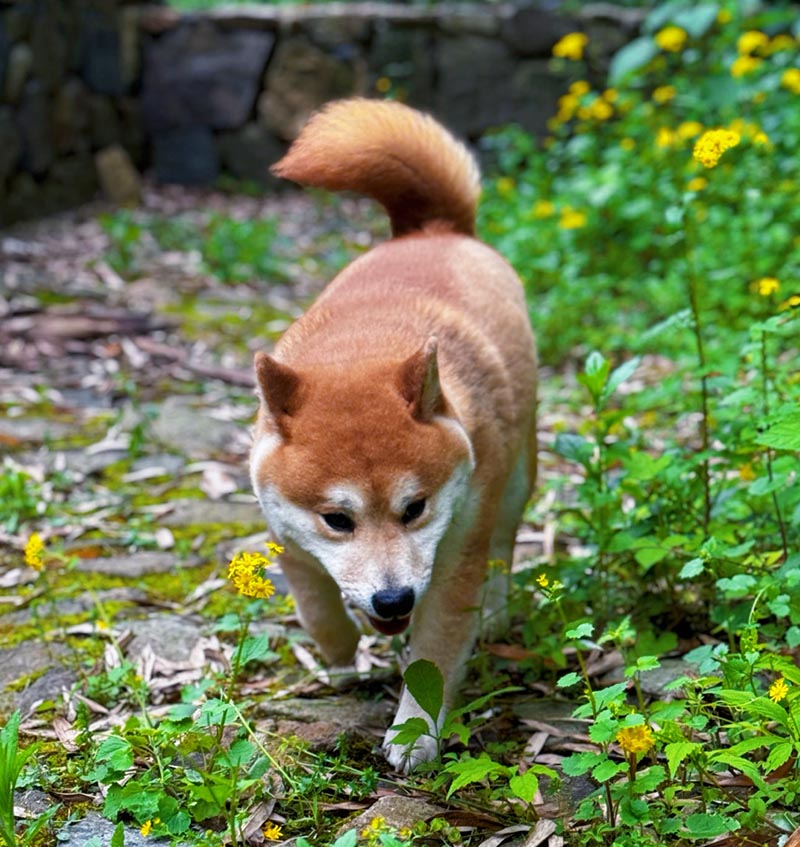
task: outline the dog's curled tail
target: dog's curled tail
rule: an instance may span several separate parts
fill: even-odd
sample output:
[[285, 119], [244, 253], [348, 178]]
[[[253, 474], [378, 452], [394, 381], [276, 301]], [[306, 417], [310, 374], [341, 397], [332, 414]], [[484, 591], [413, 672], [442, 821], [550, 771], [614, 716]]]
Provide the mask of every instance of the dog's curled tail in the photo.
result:
[[351, 190], [370, 196], [384, 206], [390, 217], [393, 234], [397, 236], [422, 229], [427, 223], [442, 222], [457, 232], [473, 235], [480, 182], [478, 166], [469, 151], [433, 118], [397, 102], [353, 98], [329, 103], [311, 117], [287, 153], [271, 170], [277, 175], [304, 184], [335, 190]]

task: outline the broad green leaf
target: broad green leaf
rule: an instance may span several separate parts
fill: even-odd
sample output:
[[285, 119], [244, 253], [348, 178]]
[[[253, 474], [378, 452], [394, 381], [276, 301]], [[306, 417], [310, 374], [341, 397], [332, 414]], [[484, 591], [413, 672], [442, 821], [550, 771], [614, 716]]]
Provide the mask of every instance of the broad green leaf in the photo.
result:
[[[356, 829], [352, 829], [341, 835], [334, 843], [331, 847], [356, 847], [358, 841], [358, 837]], [[300, 847], [299, 842], [297, 847]]]
[[606, 754], [599, 752], [584, 751], [586, 752], [575, 753], [562, 760], [561, 765], [563, 772], [569, 776], [579, 776], [587, 773], [602, 762], [607, 760]]
[[613, 57], [610, 64], [608, 77], [610, 86], [617, 86], [628, 76], [646, 65], [657, 55], [659, 51], [654, 39], [648, 36], [643, 36], [633, 40], [620, 49]]
[[634, 558], [643, 568], [645, 572], [655, 564], [665, 558], [670, 552], [660, 547], [652, 546], [639, 548], [634, 554]]
[[438, 722], [443, 702], [444, 683], [441, 672], [433, 662], [425, 659], [420, 659], [410, 664], [403, 675], [407, 688], [423, 711], [430, 716], [434, 724]]
[[421, 737], [430, 733], [430, 728], [428, 723], [424, 718], [418, 717], [411, 717], [403, 723], [392, 726], [391, 729], [395, 734], [393, 739], [394, 743], [404, 746], [412, 745]]
[[786, 763], [796, 751], [796, 745], [789, 741], [783, 741], [772, 748], [767, 758], [765, 766], [765, 770], [768, 774], [777, 769]]
[[573, 628], [566, 631], [565, 633], [565, 637], [571, 639], [580, 639], [589, 638], [592, 636], [594, 629], [594, 625], [590, 622], [582, 622]]
[[696, 813], [687, 816], [685, 823], [690, 838], [709, 838], [739, 829], [739, 824], [734, 818], [717, 814]]
[[594, 452], [594, 446], [582, 436], [572, 433], [558, 433], [555, 440], [554, 449], [558, 455], [587, 467], [591, 460]]
[[756, 435], [755, 440], [758, 444], [780, 450], [800, 451], [800, 409], [777, 415], [769, 421], [765, 430]]
[[110, 847], [124, 847], [125, 841], [124, 825], [121, 821], [115, 828], [110, 841]]
[[719, 5], [715, 3], [701, 3], [680, 11], [671, 17], [671, 22], [687, 31], [694, 38], [701, 38], [715, 22], [719, 11]]
[[580, 674], [574, 672], [570, 672], [560, 677], [557, 682], [557, 688], [568, 688], [581, 682], [582, 678]]
[[618, 774], [628, 771], [628, 765], [626, 761], [619, 762], [608, 759], [596, 766], [592, 771], [592, 777], [597, 781], [601, 783], [608, 781]]
[[531, 769], [522, 774], [517, 774], [510, 778], [509, 783], [509, 788], [514, 796], [527, 803], [531, 803], [538, 789], [539, 781], [537, 776]]
[[634, 357], [616, 368], [610, 375], [606, 384], [604, 392], [604, 397], [608, 397], [612, 396], [619, 386], [630, 378], [639, 366], [641, 362], [640, 357]]
[[684, 565], [679, 573], [679, 579], [691, 579], [703, 573], [705, 569], [705, 561], [700, 557], [692, 559], [685, 564]]
[[448, 798], [456, 791], [469, 784], [481, 781], [491, 774], [498, 774], [507, 773], [509, 769], [485, 756], [476, 759], [472, 757], [449, 763], [443, 768], [445, 772], [457, 775], [446, 794]]
[[636, 774], [634, 785], [634, 791], [637, 793], [646, 794], [657, 789], [667, 778], [666, 770], [660, 765], [654, 765]]

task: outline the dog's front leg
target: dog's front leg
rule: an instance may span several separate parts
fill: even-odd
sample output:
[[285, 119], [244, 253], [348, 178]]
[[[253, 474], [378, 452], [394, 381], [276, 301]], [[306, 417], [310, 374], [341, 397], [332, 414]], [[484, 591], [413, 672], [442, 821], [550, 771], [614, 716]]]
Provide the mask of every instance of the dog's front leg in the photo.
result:
[[345, 607], [339, 587], [335, 582], [320, 566], [283, 553], [280, 560], [281, 567], [289, 584], [300, 622], [317, 644], [326, 662], [334, 666], [344, 666], [352, 663], [360, 636], [358, 625]]
[[[407, 773], [420, 763], [434, 759], [438, 752], [438, 733], [442, 722], [454, 699], [464, 673], [464, 667], [474, 643], [478, 626], [478, 591], [472, 587], [481, 583], [478, 576], [472, 585], [466, 585], [460, 580], [451, 578], [432, 584], [415, 613], [409, 653], [409, 664], [419, 659], [426, 659], [434, 663], [442, 674], [444, 685], [443, 707], [435, 725], [419, 705], [409, 690], [404, 686], [393, 725], [401, 724], [413, 717], [421, 717], [428, 725], [430, 734], [419, 738], [410, 750], [394, 741], [396, 734], [391, 728], [387, 731], [384, 742], [384, 753], [392, 766]], [[486, 568], [484, 563], [474, 569], [480, 573]]]

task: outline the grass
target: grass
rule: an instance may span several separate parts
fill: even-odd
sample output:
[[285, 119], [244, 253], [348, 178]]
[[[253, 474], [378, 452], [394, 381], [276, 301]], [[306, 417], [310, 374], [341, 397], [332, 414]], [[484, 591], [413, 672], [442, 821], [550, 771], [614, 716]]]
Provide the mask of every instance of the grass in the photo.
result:
[[[798, 25], [781, 5], [764, 9], [727, 2], [661, 5], [650, 14], [641, 38], [616, 56], [608, 88], [586, 84], [580, 49], [555, 60], [575, 77], [542, 143], [511, 127], [483, 141], [497, 168], [486, 179], [480, 233], [512, 262], [523, 278], [542, 355], [542, 486], [527, 515], [535, 526], [551, 528], [559, 544], [512, 576], [514, 628], [503, 650], [475, 656], [467, 700], [441, 729], [439, 761], [408, 779], [404, 789], [440, 798], [496, 823], [531, 826], [564, 784], [590, 783], [591, 791], [554, 818], [567, 846], [785, 845], [800, 826], [800, 540], [798, 324], [800, 320], [800, 221], [796, 159], [800, 138]], [[104, 740], [92, 736], [86, 706], [77, 709], [75, 749], [69, 756], [19, 764], [16, 722], [3, 729], [0, 789], [6, 811], [10, 783], [103, 787], [107, 817], [195, 845], [218, 844], [223, 831], [238, 845], [257, 810], [270, 809], [257, 827], [268, 841], [297, 836], [299, 845], [480, 844], [486, 833], [452, 826], [447, 814], [400, 830], [381, 819], [336, 836], [343, 820], [336, 806], [374, 797], [384, 763], [343, 740], [337, 750], [316, 754], [295, 739], [270, 737], [254, 730], [257, 696], [241, 694], [249, 682], [275, 673], [275, 689], [299, 672], [287, 644], [258, 633], [254, 623], [288, 611], [274, 601], [215, 594], [201, 610], [233, 657], [233, 672], [218, 668], [156, 714], [152, 693], [120, 649], [117, 667], [87, 672], [79, 687], [128, 718]], [[112, 244], [109, 257], [122, 277], [134, 276], [147, 242], [168, 250], [196, 250], [204, 270], [224, 284], [248, 285], [293, 257], [273, 222], [207, 217], [198, 228], [124, 212], [103, 222]], [[514, 696], [544, 685], [573, 708], [586, 733], [578, 750], [545, 767], [524, 752], [528, 732], [495, 728]], [[43, 526], [55, 517], [17, 467], [7, 462], [0, 476], [6, 531]], [[435, 713], [440, 677], [434, 666], [409, 667], [406, 682]], [[739, 140], [707, 168], [692, 153], [706, 131], [722, 129]], [[48, 550], [37, 588], [54, 592], [59, 551]], [[325, 241], [315, 261], [327, 269], [341, 264], [344, 248]], [[596, 659], [619, 656], [619, 676], [601, 683]], [[652, 689], [652, 674], [669, 666], [673, 680]], [[175, 586], [176, 602], [190, 590], [188, 570]], [[403, 729], [409, 744], [428, 727], [413, 723]], [[19, 823], [7, 846], [27, 838], [27, 823]], [[96, 616], [113, 630], [116, 614], [99, 610]]]

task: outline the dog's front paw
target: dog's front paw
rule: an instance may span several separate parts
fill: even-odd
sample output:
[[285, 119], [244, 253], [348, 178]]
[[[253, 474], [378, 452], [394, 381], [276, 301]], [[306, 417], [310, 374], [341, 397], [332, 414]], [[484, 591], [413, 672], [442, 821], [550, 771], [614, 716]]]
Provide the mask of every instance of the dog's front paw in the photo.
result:
[[383, 749], [385, 757], [395, 770], [404, 773], [409, 773], [420, 764], [431, 761], [438, 755], [438, 742], [436, 738], [429, 735], [422, 735], [411, 745], [406, 745], [395, 743], [394, 739], [397, 733], [390, 729], [387, 732], [384, 740]]

